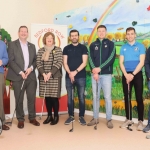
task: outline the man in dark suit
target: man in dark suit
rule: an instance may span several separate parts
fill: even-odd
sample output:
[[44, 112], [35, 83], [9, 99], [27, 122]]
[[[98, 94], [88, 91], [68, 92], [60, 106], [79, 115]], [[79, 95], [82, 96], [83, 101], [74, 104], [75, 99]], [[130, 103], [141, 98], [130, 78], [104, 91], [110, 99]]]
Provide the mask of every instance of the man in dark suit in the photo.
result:
[[[37, 83], [36, 78], [35, 72], [36, 64], [36, 52], [35, 45], [32, 44], [27, 41], [28, 35], [28, 29], [26, 26], [22, 26], [19, 28], [18, 35], [19, 39], [18, 39], [15, 41], [9, 43], [8, 46], [9, 66], [7, 77], [7, 79], [12, 81], [16, 103], [17, 108], [16, 110], [16, 114], [18, 121], [18, 128], [24, 128], [24, 118], [23, 103], [24, 93], [26, 90], [27, 97], [28, 111], [29, 115], [28, 116], [29, 122], [36, 126], [38, 126], [41, 124], [40, 123], [36, 121], [35, 116], [36, 118], [35, 107], [35, 100]], [[23, 85], [23, 80], [25, 80], [24, 84]], [[22, 84], [23, 86], [22, 90], [21, 91]], [[20, 94], [20, 98], [19, 96]]]

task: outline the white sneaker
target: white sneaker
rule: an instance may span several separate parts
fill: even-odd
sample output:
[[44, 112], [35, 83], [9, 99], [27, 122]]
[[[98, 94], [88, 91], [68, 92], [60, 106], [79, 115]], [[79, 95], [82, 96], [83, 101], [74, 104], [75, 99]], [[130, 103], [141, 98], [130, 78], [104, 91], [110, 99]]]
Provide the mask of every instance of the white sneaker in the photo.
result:
[[139, 121], [137, 127], [138, 132], [139, 131], [143, 131], [144, 126], [143, 128], [143, 122], [141, 121]]
[[126, 119], [122, 125], [121, 124], [120, 128], [124, 128], [128, 127], [129, 124], [131, 124], [131, 126], [135, 123], [131, 120]]

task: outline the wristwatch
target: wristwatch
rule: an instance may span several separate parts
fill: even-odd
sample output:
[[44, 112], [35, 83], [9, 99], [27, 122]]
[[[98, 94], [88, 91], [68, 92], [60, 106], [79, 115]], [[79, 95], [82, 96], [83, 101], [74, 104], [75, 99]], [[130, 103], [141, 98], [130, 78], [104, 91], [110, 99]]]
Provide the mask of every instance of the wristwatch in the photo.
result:
[[131, 74], [134, 76], [135, 76], [132, 72]]

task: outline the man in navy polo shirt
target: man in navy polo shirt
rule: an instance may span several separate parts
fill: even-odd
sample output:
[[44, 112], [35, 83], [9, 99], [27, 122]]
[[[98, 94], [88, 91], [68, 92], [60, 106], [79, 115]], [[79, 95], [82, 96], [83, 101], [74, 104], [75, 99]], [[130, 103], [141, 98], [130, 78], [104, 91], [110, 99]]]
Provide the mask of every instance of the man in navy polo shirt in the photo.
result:
[[[143, 117], [144, 109], [142, 93], [143, 93], [143, 84], [142, 67], [144, 66], [145, 56], [145, 49], [144, 45], [140, 43], [135, 40], [136, 36], [136, 33], [134, 28], [132, 27], [130, 27], [126, 29], [126, 37], [128, 42], [124, 45], [121, 47], [120, 54], [120, 67], [122, 71], [123, 75], [122, 76], [122, 80], [123, 88], [125, 103], [126, 119], [124, 123], [119, 127], [124, 128], [126, 128], [129, 124], [133, 124], [132, 118], [132, 114], [131, 97], [132, 88], [134, 85], [136, 99], [137, 103], [138, 119], [138, 124], [137, 129], [138, 131], [142, 131], [143, 129]], [[130, 100], [128, 100], [128, 86], [130, 89]], [[130, 110], [129, 108], [130, 105]]]
[[85, 107], [85, 98], [84, 94], [86, 81], [86, 74], [85, 67], [87, 63], [88, 56], [88, 52], [87, 47], [79, 43], [79, 32], [76, 30], [71, 30], [69, 35], [71, 40], [72, 44], [66, 46], [63, 51], [63, 59], [64, 67], [66, 71], [66, 86], [68, 97], [68, 108], [69, 118], [65, 121], [65, 125], [66, 125], [70, 124], [72, 121], [76, 121], [74, 119], [74, 102], [72, 99], [72, 87], [76, 86], [79, 100], [79, 121], [81, 125], [86, 125], [86, 123], [84, 119]]

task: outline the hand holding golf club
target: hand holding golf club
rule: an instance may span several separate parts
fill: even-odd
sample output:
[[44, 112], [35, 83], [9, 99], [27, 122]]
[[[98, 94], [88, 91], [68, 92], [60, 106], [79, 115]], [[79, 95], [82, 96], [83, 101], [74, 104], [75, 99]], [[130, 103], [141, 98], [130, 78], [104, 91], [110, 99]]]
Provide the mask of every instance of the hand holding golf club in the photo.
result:
[[44, 81], [47, 82], [50, 78], [52, 74], [50, 73], [52, 72], [50, 72], [46, 74], [44, 73], [43, 72]]

